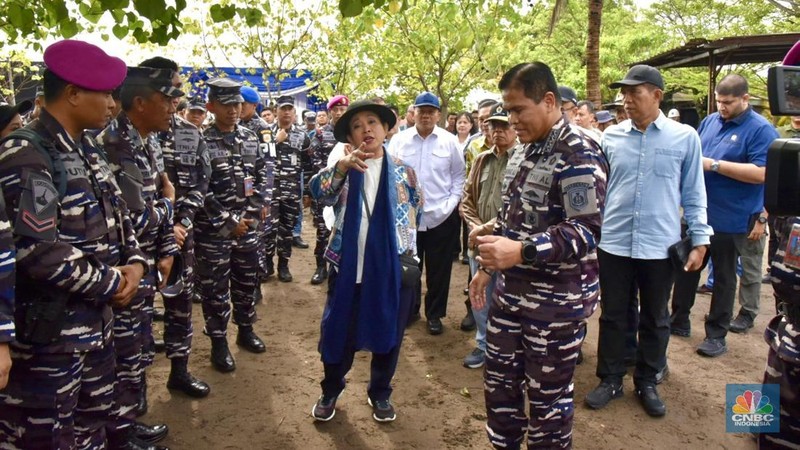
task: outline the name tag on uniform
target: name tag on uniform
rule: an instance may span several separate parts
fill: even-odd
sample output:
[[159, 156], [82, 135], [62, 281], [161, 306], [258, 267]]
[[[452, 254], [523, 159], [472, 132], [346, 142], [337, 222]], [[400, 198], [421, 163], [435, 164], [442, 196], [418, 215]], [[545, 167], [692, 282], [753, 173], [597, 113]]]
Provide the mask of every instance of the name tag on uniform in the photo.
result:
[[244, 141], [242, 145], [242, 156], [258, 156], [258, 143], [254, 141]]
[[197, 155], [192, 153], [191, 154], [185, 153], [181, 153], [180, 156], [180, 162], [182, 165], [191, 166], [195, 166], [196, 164], [197, 159]]
[[175, 148], [177, 152], [181, 154], [186, 153], [195, 153], [195, 149], [198, 143], [199, 134], [195, 130], [179, 128], [174, 131]]
[[296, 154], [292, 154], [291, 156], [290, 154], [290, 164], [293, 166], [297, 165], [297, 156]]
[[254, 181], [255, 183], [254, 177], [250, 176], [248, 176], [244, 178], [244, 193], [245, 197], [253, 196], [254, 192]]
[[209, 142], [207, 148], [208, 146], [208, 154], [211, 159], [222, 158], [227, 158], [229, 155], [227, 149], [220, 147], [219, 143], [215, 142]]
[[304, 138], [302, 134], [296, 133], [294, 133], [290, 135], [290, 145], [295, 148], [297, 149], [301, 149], [303, 142]]
[[323, 136], [322, 134], [323, 141], [329, 142], [330, 141], [335, 141], [334, 133], [331, 131], [323, 131]]
[[785, 250], [784, 261], [785, 265], [800, 271], [800, 225], [793, 224]]

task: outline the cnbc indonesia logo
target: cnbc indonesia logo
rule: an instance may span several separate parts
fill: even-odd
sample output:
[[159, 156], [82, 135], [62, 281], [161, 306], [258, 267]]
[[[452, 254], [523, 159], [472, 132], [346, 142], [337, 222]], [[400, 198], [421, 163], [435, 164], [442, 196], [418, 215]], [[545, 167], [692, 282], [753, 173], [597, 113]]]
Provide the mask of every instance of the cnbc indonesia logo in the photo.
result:
[[726, 427], [728, 432], [777, 432], [779, 428], [779, 385], [728, 385], [726, 391], [727, 403], [729, 407]]

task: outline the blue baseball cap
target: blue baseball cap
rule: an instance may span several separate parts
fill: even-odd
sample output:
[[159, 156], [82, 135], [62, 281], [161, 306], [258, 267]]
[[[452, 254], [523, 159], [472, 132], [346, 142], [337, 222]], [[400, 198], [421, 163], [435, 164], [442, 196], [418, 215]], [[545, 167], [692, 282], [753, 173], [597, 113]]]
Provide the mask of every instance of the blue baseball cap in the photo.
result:
[[240, 90], [241, 95], [246, 103], [260, 103], [261, 99], [259, 94], [257, 90], [249, 86], [242, 86]]
[[429, 106], [434, 107], [437, 109], [441, 109], [439, 100], [437, 96], [430, 92], [425, 91], [416, 97], [413, 107]]

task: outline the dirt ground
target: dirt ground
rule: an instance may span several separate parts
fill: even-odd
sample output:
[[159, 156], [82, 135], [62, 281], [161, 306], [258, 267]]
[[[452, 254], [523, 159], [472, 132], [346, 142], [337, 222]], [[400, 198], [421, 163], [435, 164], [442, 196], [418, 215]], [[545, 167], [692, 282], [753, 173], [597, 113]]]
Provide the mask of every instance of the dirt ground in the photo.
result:
[[[393, 402], [399, 417], [388, 425], [374, 422], [365, 396], [369, 373], [369, 355], [360, 353], [347, 379], [349, 385], [340, 399], [334, 420], [317, 425], [309, 414], [319, 394], [323, 368], [316, 350], [324, 301], [324, 287], [309, 284], [314, 268], [312, 249], [295, 250], [290, 266], [295, 281], [283, 284], [274, 279], [262, 285], [265, 302], [257, 307], [259, 319], [255, 327], [269, 349], [265, 354], [253, 355], [235, 346], [235, 326], [228, 338], [238, 367], [234, 373], [222, 374], [210, 367], [210, 340], [202, 334], [202, 312], [199, 304], [194, 307], [195, 336], [190, 368], [195, 375], [212, 385], [209, 397], [197, 400], [169, 392], [165, 387], [170, 365], [162, 353], [148, 371], [150, 411], [141, 420], [147, 423], [168, 423], [171, 434], [161, 443], [174, 449], [278, 449], [282, 450], [351, 449], [490, 449], [484, 427], [486, 416], [482, 388], [482, 370], [465, 369], [461, 364], [463, 357], [474, 348], [474, 332], [461, 332], [458, 327], [465, 312], [463, 290], [466, 283], [467, 266], [454, 262], [445, 332], [438, 337], [426, 334], [424, 319], [407, 329], [394, 382]], [[725, 433], [725, 383], [759, 383], [763, 374], [767, 350], [762, 331], [774, 313], [771, 286], [762, 285], [762, 313], [747, 335], [729, 334], [727, 354], [717, 359], [703, 359], [693, 351], [703, 338], [703, 316], [708, 310], [710, 296], [698, 294], [692, 317], [694, 333], [691, 338], [671, 338], [668, 354], [670, 375], [659, 390], [669, 409], [666, 417], [656, 420], [646, 415], [632, 393], [633, 387], [631, 376], [625, 378], [625, 396], [598, 412], [583, 405], [583, 398], [597, 383], [595, 372], [599, 309], [589, 321], [589, 334], [583, 346], [585, 362], [576, 369], [574, 445], [576, 449], [754, 449], [756, 443], [747, 435]], [[311, 244], [313, 230], [307, 216], [303, 238]]]

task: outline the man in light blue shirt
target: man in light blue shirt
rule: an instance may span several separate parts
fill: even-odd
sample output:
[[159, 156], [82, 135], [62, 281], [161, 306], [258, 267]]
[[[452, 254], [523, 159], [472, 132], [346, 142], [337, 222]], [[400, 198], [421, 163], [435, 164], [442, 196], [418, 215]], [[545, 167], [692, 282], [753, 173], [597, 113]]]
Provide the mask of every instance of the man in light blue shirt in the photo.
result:
[[610, 171], [598, 259], [600, 266], [601, 306], [597, 374], [602, 383], [585, 397], [587, 405], [595, 409], [602, 408], [613, 399], [623, 396], [622, 379], [626, 372], [624, 361], [626, 328], [628, 307], [637, 288], [640, 295], [639, 344], [634, 375], [636, 394], [646, 412], [652, 416], [664, 416], [666, 407], [659, 397], [655, 383], [656, 373], [666, 365], [666, 351], [670, 334], [667, 304], [672, 285], [673, 268], [668, 255], [668, 248], [680, 240], [681, 206], [694, 247], [683, 270], [692, 271], [700, 269], [713, 232], [706, 220], [706, 198], [699, 137], [691, 127], [668, 119], [659, 109], [663, 94], [664, 83], [661, 74], [654, 67], [639, 65], [633, 67], [622, 81], [612, 84], [610, 88], [621, 88], [625, 109], [630, 119], [607, 129], [603, 136], [602, 147], [609, 161]]
[[[391, 140], [388, 150], [390, 154], [399, 158], [415, 170], [425, 197], [418, 229], [417, 252], [421, 262], [426, 268], [426, 285], [425, 309], [429, 334], [440, 335], [443, 330], [441, 319], [446, 313], [453, 256], [457, 249], [460, 226], [460, 219], [457, 208], [465, 181], [465, 163], [455, 136], [436, 125], [440, 117], [439, 99], [431, 92], [424, 92], [415, 99], [415, 126], [399, 133]], [[418, 317], [419, 303], [411, 317]]]

